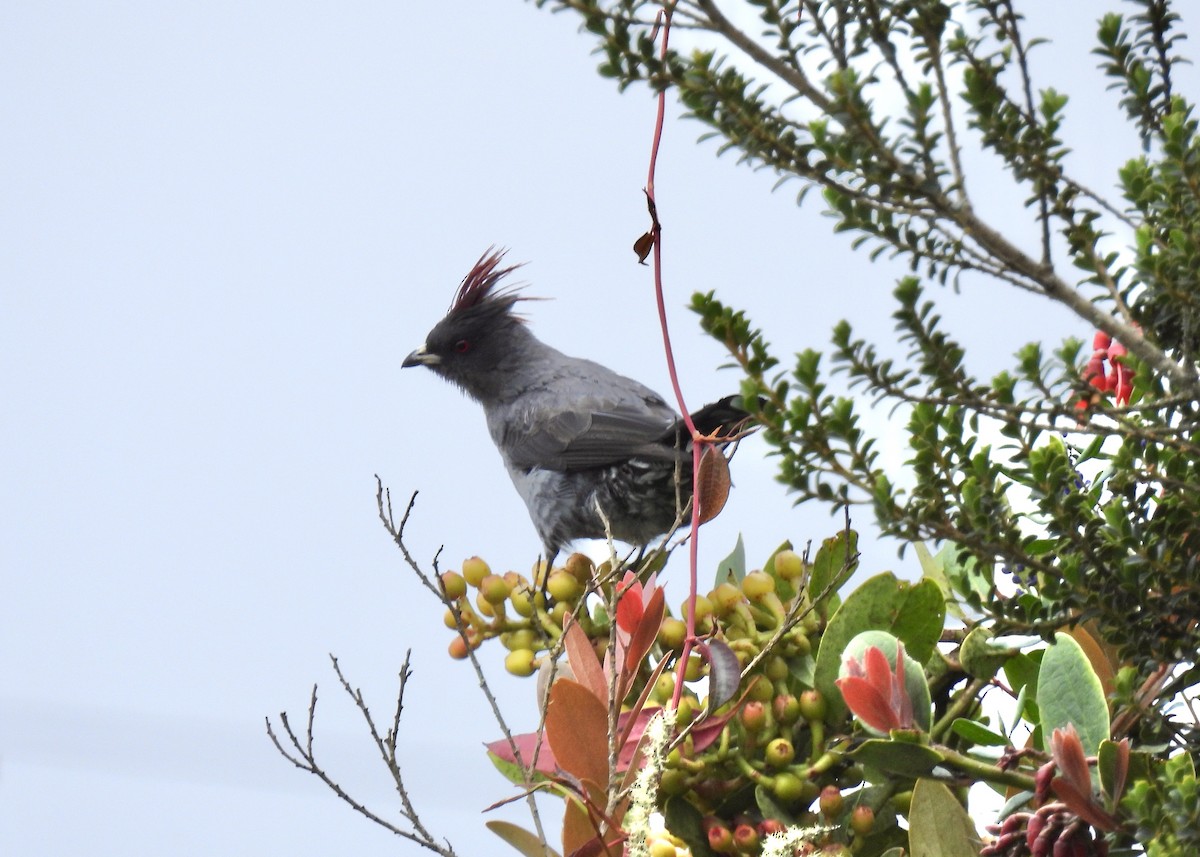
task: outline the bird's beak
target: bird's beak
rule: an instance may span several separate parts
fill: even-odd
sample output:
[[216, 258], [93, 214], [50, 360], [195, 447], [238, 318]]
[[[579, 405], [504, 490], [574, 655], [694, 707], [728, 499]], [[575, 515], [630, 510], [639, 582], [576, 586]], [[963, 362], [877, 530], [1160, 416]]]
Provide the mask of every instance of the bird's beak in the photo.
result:
[[403, 368], [421, 365], [428, 366], [434, 366], [441, 363], [441, 356], [427, 351], [424, 344], [407, 356], [402, 363]]

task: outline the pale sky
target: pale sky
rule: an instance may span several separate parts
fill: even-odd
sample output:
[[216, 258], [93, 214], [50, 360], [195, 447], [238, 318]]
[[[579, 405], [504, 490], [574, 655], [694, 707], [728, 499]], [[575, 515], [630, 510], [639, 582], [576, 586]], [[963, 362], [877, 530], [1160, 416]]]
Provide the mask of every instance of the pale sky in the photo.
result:
[[[512, 793], [481, 751], [497, 734], [466, 665], [448, 660], [441, 608], [413, 579], [375, 517], [373, 473], [381, 475], [399, 503], [419, 488], [410, 546], [426, 562], [442, 544], [447, 567], [477, 552], [497, 567], [527, 570], [539, 551], [536, 535], [489, 442], [478, 408], [429, 373], [399, 366], [444, 312], [462, 275], [489, 244], [509, 246], [530, 294], [554, 299], [526, 307], [540, 337], [668, 392], [647, 268], [637, 266], [629, 245], [647, 226], [642, 194], [654, 104], [643, 88], [618, 95], [573, 19], [518, 2], [411, 3], [11, 3], [0, 9], [0, 291], [0, 569], [0, 854], [292, 855], [417, 853], [364, 820], [274, 753], [262, 720], [286, 708], [301, 720], [313, 681], [322, 686], [317, 745], [342, 785], [385, 814], [395, 802], [384, 771], [327, 665], [331, 651], [380, 712], [389, 711], [404, 649], [412, 647], [414, 671], [402, 733], [413, 797], [426, 822], [465, 854], [504, 852], [483, 827], [482, 808]], [[737, 389], [738, 379], [684, 308], [693, 289], [713, 289], [764, 327], [781, 355], [826, 342], [833, 322], [849, 315], [863, 331], [892, 342], [889, 293], [899, 270], [849, 252], [849, 238], [831, 235], [815, 194], [797, 210], [793, 185], [771, 194], [774, 177], [737, 167], [671, 106], [658, 175], [668, 297], [685, 392], [694, 408]], [[785, 539], [820, 541], [839, 526], [821, 507], [792, 508], [760, 443], [746, 443], [734, 463], [735, 492], [724, 515], [702, 531], [705, 578], [742, 532], [754, 563]], [[972, 282], [943, 311], [986, 377], [1027, 339], [1091, 334], [1047, 304]], [[1136, 142], [1098, 82], [1068, 125], [1082, 178], [1101, 190]], [[1070, 41], [1069, 25], [1099, 14], [1094, 3], [1071, 3], [1051, 29], [1061, 44], [1035, 60], [1060, 90], [1096, 78], [1088, 44]], [[533, 683], [506, 678], [496, 644], [483, 651], [515, 729], [534, 725]], [[916, 576], [915, 558], [864, 538], [864, 569]], [[683, 565], [675, 564], [670, 602], [683, 599]], [[890, 458], [905, 457], [895, 432]]]

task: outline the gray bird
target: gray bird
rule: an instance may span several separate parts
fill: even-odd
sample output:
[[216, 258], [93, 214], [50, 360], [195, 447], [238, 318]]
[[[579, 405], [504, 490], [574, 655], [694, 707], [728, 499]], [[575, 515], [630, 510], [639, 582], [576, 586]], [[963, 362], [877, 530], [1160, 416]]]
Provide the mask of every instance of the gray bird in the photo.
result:
[[[692, 494], [691, 437], [676, 411], [652, 390], [593, 361], [568, 356], [537, 339], [513, 307], [524, 298], [514, 288], [498, 288], [502, 280], [518, 266], [500, 267], [504, 252], [488, 250], [464, 278], [446, 316], [429, 332], [423, 345], [404, 358], [403, 367], [424, 366], [462, 389], [483, 407], [490, 435], [542, 541], [545, 561], [552, 564], [560, 549], [573, 539], [606, 537], [605, 525], [596, 505], [605, 512], [613, 538], [642, 547], [672, 528]], [[729, 397], [699, 410], [692, 418], [699, 432], [727, 437], [736, 432], [748, 417]]]

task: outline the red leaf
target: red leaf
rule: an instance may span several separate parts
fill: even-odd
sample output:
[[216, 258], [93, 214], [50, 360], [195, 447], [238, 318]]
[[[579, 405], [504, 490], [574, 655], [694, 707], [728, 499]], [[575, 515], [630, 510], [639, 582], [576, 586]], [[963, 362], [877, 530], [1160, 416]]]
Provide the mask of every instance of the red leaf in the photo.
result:
[[587, 635], [573, 618], [568, 615], [563, 638], [569, 664], [576, 680], [587, 689], [607, 708], [608, 690], [603, 668]]
[[886, 733], [897, 726], [889, 701], [868, 679], [855, 676], [848, 676], [835, 682], [840, 691], [847, 706], [862, 722], [874, 729]]
[[1078, 734], [1073, 724], [1068, 723], [1066, 727], [1053, 729], [1051, 740], [1052, 755], [1063, 777], [1080, 793], [1091, 794], [1092, 783], [1089, 768], [1084, 750]]
[[644, 613], [643, 596], [643, 587], [632, 572], [627, 572], [619, 588], [619, 595], [617, 603], [617, 622], [619, 628], [627, 633], [632, 634], [636, 629]]
[[637, 671], [650, 648], [654, 643], [661, 626], [665, 609], [664, 591], [656, 586], [652, 593], [648, 604], [644, 607], [635, 627], [625, 652], [623, 674], [623, 685], [628, 685], [633, 676]]
[[[656, 707], [643, 709], [635, 717], [628, 712], [621, 714], [618, 721], [618, 734], [628, 733], [619, 755], [618, 769], [624, 771], [633, 763], [635, 751], [648, 722], [660, 709]], [[502, 760], [511, 764], [528, 764], [538, 740], [538, 733], [524, 733], [513, 738], [522, 759], [520, 763], [515, 759], [507, 739], [501, 739], [487, 744], [485, 749]], [[691, 732], [695, 752], [702, 752], [718, 740], [725, 725], [735, 712], [732, 711], [717, 718], [707, 718]], [[551, 746], [543, 740], [535, 770], [544, 775], [553, 776], [559, 771], [559, 764]], [[604, 752], [607, 761], [607, 737], [605, 737]], [[556, 685], [567, 680], [560, 680]], [[585, 779], [574, 774], [579, 779]], [[563, 766], [563, 770], [570, 770]]]
[[585, 848], [597, 835], [596, 825], [586, 807], [578, 799], [568, 798], [565, 802], [565, 807], [563, 829], [563, 853], [569, 855], [588, 853]]
[[589, 690], [580, 683], [567, 679], [561, 679], [552, 684], [545, 725], [546, 737], [560, 768], [580, 780], [589, 780], [603, 786], [608, 784], [608, 724], [607, 707]]
[[1074, 813], [1097, 830], [1110, 831], [1117, 829], [1118, 825], [1115, 818], [1095, 803], [1090, 794], [1083, 794], [1072, 784], [1063, 777], [1055, 777], [1051, 782], [1052, 789], [1057, 797]]

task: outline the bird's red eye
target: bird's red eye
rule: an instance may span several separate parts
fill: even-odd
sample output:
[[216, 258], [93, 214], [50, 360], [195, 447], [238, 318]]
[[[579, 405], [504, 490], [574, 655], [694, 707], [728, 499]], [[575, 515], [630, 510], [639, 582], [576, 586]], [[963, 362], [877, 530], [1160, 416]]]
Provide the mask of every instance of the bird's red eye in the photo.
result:
[[463, 339], [456, 342], [453, 349], [458, 353], [462, 354], [468, 352], [471, 346], [469, 340]]

